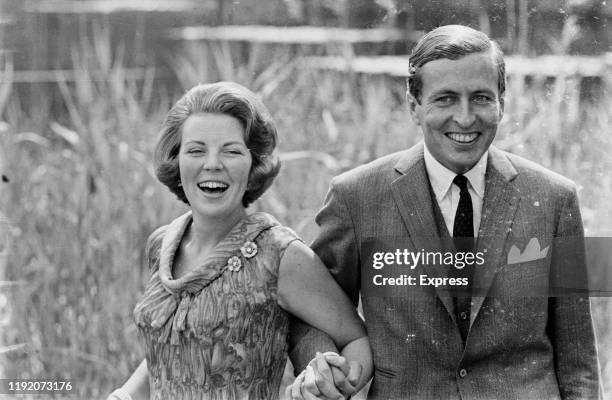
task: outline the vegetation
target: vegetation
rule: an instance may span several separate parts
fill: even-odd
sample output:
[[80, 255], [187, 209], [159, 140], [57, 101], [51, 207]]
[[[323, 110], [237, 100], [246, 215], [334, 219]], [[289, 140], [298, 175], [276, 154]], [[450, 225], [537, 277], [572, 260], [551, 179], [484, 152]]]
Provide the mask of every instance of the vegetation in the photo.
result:
[[[149, 70], [140, 80], [127, 75], [120, 48], [110, 46], [109, 32], [99, 28], [96, 34], [72, 45], [72, 68], [78, 72], [73, 82], [58, 74], [58, 83], [23, 86], [4, 81], [0, 85], [0, 166], [10, 182], [0, 184], [0, 209], [8, 218], [6, 266], [0, 257], [0, 279], [15, 283], [1, 287], [0, 347], [23, 344], [0, 351], [0, 373], [5, 376], [71, 378], [78, 398], [102, 398], [124, 381], [144, 356], [132, 318], [132, 309], [149, 275], [143, 263], [143, 247], [149, 232], [185, 210], [154, 177], [150, 160], [158, 128], [173, 100], [185, 89], [196, 83], [222, 79], [239, 81], [261, 94], [279, 124], [283, 169], [272, 189], [253, 207], [268, 211], [309, 239], [313, 236], [313, 216], [323, 200], [331, 177], [343, 170], [416, 143], [420, 137], [407, 112], [403, 98], [405, 86], [401, 80], [380, 76], [363, 76], [305, 69], [289, 49], [254, 50], [245, 58], [230, 46], [211, 46], [177, 51], [172, 63], [172, 80], [155, 80], [159, 71]], [[609, 235], [612, 217], [607, 201], [612, 195], [610, 124], [612, 101], [608, 90], [596, 101], [581, 99], [579, 78], [560, 77], [553, 82], [511, 80], [507, 95], [506, 114], [497, 139], [498, 146], [526, 156], [577, 181], [582, 187], [580, 194], [588, 234]], [[612, 381], [611, 304], [605, 299], [593, 300], [603, 373]]]

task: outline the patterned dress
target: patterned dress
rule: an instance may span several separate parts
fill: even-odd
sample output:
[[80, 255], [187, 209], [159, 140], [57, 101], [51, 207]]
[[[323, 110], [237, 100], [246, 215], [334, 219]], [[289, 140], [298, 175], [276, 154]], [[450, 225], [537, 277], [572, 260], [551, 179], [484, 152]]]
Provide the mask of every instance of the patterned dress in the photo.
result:
[[288, 314], [277, 304], [277, 283], [279, 263], [286, 248], [297, 236], [290, 229], [283, 227], [270, 215], [263, 213], [254, 213], [239, 222], [202, 263], [179, 279], [173, 279], [171, 273], [174, 257], [192, 217], [190, 212], [153, 232], [147, 243], [147, 254], [152, 274], [142, 298], [135, 307], [134, 318], [140, 332], [144, 338], [152, 400], [190, 400], [277, 399], [287, 357]]

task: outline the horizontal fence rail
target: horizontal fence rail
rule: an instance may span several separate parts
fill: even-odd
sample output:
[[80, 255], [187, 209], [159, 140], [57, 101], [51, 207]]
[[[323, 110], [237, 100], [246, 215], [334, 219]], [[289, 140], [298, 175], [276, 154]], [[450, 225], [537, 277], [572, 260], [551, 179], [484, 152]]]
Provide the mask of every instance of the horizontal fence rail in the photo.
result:
[[85, 1], [53, 0], [41, 1], [29, 1], [25, 3], [24, 10], [29, 13], [46, 14], [107, 14], [125, 12], [185, 12], [206, 9], [212, 10], [216, 9], [216, 3], [210, 0], [174, 0], [170, 1], [164, 0], [142, 0], [136, 1], [114, 0], [95, 0]]
[[[542, 56], [530, 58], [518, 56], [506, 56], [506, 75], [511, 76], [530, 76], [551, 77], [568, 76], [591, 77], [599, 77], [612, 76], [612, 52], [599, 57], [579, 56]], [[351, 58], [335, 56], [320, 56], [318, 57], [305, 57], [302, 66], [319, 70], [324, 70], [371, 75], [385, 75], [395, 77], [407, 77], [409, 60], [408, 56], [358, 56]], [[72, 82], [82, 79], [80, 75], [82, 71], [63, 69], [61, 70], [38, 70], [0, 71], [0, 82], [19, 83], [52, 83], [61, 81]], [[171, 71], [163, 67], [151, 67], [147, 68], [124, 68], [121, 72], [124, 79], [133, 80], [154, 79], [163, 79], [171, 77]], [[97, 70], [88, 71], [87, 75], [95, 80], [103, 78], [114, 72]]]
[[[17, 83], [44, 83], [67, 82], [73, 82], [82, 79], [83, 71], [68, 69], [62, 69], [60, 70], [31, 70], [9, 71], [0, 71], [0, 83], [4, 82]], [[95, 80], [101, 80], [110, 75], [120, 73], [123, 79], [134, 80], [141, 80], [154, 78], [157, 79], [162, 79], [170, 76], [169, 71], [165, 68], [148, 67], [150, 68], [123, 68], [116, 72], [112, 70], [108, 71], [99, 70], [91, 71], [87, 71], [86, 77], [91, 77]]]
[[388, 28], [374, 29], [359, 29], [335, 28], [312, 26], [296, 26], [284, 27], [257, 25], [227, 25], [218, 27], [204, 26], [170, 29], [169, 38], [177, 40], [198, 41], [214, 40], [223, 41], [240, 41], [256, 43], [287, 44], [306, 44], [349, 43], [377, 43], [410, 40], [416, 41], [422, 36], [422, 32], [415, 31], [407, 34], [405, 30]]
[[[599, 57], [558, 55], [542, 56], [530, 58], [518, 56], [506, 56], [506, 74], [520, 76], [567, 76], [600, 77], [612, 74], [612, 52]], [[359, 73], [373, 75], [387, 75], [399, 77], [403, 77], [407, 75], [409, 60], [408, 56], [359, 56], [351, 59], [340, 57], [324, 56], [322, 57], [308, 57], [304, 65], [317, 69]]]

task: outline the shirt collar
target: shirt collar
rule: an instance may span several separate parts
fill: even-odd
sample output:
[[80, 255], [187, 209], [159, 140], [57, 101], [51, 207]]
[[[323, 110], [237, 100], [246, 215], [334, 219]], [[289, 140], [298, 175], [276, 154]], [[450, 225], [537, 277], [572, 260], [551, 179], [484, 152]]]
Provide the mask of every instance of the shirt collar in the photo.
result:
[[[432, 188], [437, 199], [439, 201], [446, 195], [452, 184], [454, 179], [457, 174], [442, 165], [429, 151], [426, 145], [424, 145], [424, 159], [427, 172]], [[488, 149], [481, 157], [474, 167], [463, 175], [467, 178], [472, 188], [481, 199], [484, 199], [485, 179], [485, 175], [487, 163]]]

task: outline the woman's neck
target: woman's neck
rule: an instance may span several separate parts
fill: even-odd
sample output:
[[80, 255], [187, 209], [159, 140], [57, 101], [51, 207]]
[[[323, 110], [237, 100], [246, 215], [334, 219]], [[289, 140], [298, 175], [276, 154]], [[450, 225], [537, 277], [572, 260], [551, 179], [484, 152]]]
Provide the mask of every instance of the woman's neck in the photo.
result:
[[193, 220], [189, 234], [189, 245], [196, 253], [201, 250], [210, 249], [223, 240], [235, 225], [241, 220], [247, 216], [246, 209], [240, 208], [230, 215], [215, 217], [204, 216], [193, 212]]

